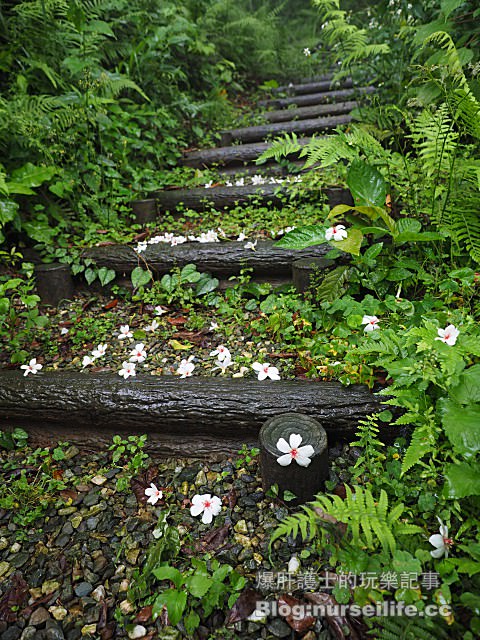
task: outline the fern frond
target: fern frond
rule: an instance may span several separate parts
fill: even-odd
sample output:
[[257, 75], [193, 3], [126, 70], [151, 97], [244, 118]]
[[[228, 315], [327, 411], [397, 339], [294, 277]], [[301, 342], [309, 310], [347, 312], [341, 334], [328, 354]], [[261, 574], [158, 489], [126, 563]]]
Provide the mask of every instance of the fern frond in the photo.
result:
[[267, 150], [256, 160], [256, 164], [262, 164], [268, 160], [275, 159], [278, 163], [282, 157], [283, 158], [297, 153], [302, 149], [302, 145], [298, 141], [297, 135], [293, 133], [291, 134], [286, 134], [281, 138], [277, 138]]
[[367, 634], [377, 640], [445, 640], [450, 637], [446, 623], [440, 618], [417, 617], [399, 616], [380, 617], [366, 618], [365, 621], [370, 629]]

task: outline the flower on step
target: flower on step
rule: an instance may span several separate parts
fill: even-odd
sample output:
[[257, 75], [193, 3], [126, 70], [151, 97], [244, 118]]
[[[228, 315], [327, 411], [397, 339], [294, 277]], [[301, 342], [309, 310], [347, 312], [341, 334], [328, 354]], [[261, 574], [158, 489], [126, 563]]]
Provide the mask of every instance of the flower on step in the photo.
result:
[[348, 234], [344, 225], [336, 225], [329, 228], [325, 230], [325, 237], [327, 241], [333, 240], [335, 241], [339, 241], [343, 240], [347, 238]]
[[93, 364], [96, 358], [86, 355], [83, 357], [82, 364], [83, 368]]
[[144, 362], [147, 356], [145, 348], [143, 343], [138, 343], [132, 351], [131, 351], [129, 360], [131, 362], [140, 363]]
[[126, 380], [128, 377], [132, 376], [136, 376], [136, 364], [132, 362], [128, 362], [124, 361], [122, 364], [122, 368], [118, 372], [118, 374]]
[[246, 240], [247, 236], [247, 235], [242, 232], [241, 231], [237, 238], [238, 243], [239, 242], [242, 242]]
[[450, 346], [455, 345], [460, 332], [454, 325], [450, 324], [444, 329], [438, 329], [437, 334], [438, 332], [438, 337], [435, 338], [435, 340], [439, 340]]
[[277, 449], [284, 454], [277, 459], [277, 462], [282, 466], [289, 466], [294, 459], [300, 466], [308, 467], [311, 462], [311, 458], [314, 453], [314, 449], [312, 445], [308, 445], [300, 446], [302, 441], [302, 435], [292, 433], [289, 437], [289, 443], [283, 438], [279, 439], [276, 445]]
[[254, 251], [256, 250], [257, 240], [254, 241], [256, 242], [247, 242], [244, 246], [245, 249], [249, 249]]
[[204, 185], [204, 187], [205, 189], [212, 188], [213, 184], [213, 180], [210, 180], [209, 182]]
[[229, 354], [228, 356], [224, 357], [223, 360], [218, 359], [214, 362], [217, 366], [212, 369], [212, 371], [217, 370], [215, 369], [220, 369], [221, 375], [225, 374], [227, 368], [233, 364], [233, 363]]
[[132, 333], [128, 324], [120, 326], [120, 332], [118, 335], [118, 339], [121, 340], [133, 337], [133, 333]]
[[244, 178], [241, 178], [235, 181], [235, 186], [242, 187], [244, 186]]
[[430, 552], [433, 558], [440, 558], [443, 556], [448, 557], [449, 547], [453, 544], [453, 540], [448, 538], [448, 527], [444, 525], [441, 519], [437, 515], [437, 519], [440, 525], [439, 529], [439, 533], [434, 535], [430, 536], [429, 541], [431, 545], [436, 548]]
[[192, 361], [194, 356], [191, 356], [187, 359], [183, 359], [176, 370], [176, 374], [183, 378], [190, 377], [195, 367]]
[[256, 174], [251, 177], [251, 181], [252, 185], [261, 185], [265, 183], [266, 181], [264, 177], [260, 175]]
[[134, 247], [134, 251], [137, 253], [141, 253], [147, 250], [147, 242], [145, 241], [141, 241]]
[[21, 365], [21, 369], [25, 370], [23, 376], [24, 374], [24, 377], [30, 374], [31, 373], [35, 375], [38, 371], [42, 369], [43, 365], [37, 363], [36, 358], [34, 358], [30, 360], [28, 365]]
[[258, 375], [258, 380], [262, 381], [268, 378], [275, 381], [280, 380], [278, 368], [271, 366], [266, 363], [255, 362], [252, 366], [252, 368]]
[[145, 491], [145, 495], [148, 496], [147, 504], [148, 503], [155, 505], [157, 501], [163, 497], [163, 492], [157, 488], [155, 484], [151, 483], [150, 487], [146, 488]]
[[108, 347], [109, 346], [105, 343], [106, 344], [98, 344], [98, 345], [96, 349], [92, 351], [92, 355], [94, 358], [98, 358], [104, 356]]
[[215, 350], [211, 351], [209, 355], [213, 357], [217, 356], [217, 358], [219, 362], [223, 362], [224, 359], [231, 359], [231, 354], [228, 348], [223, 345], [219, 345]]
[[311, 52], [310, 48], [306, 47], [305, 47], [303, 51], [303, 53], [306, 57], [310, 57], [312, 55]]
[[160, 325], [160, 323], [155, 319], [153, 319], [152, 323], [149, 325], [145, 326], [145, 331], [150, 332], [154, 332]]
[[214, 516], [217, 516], [221, 510], [221, 500], [216, 496], [212, 496], [209, 494], [197, 495], [192, 498], [192, 505], [190, 508], [191, 515], [195, 517], [203, 513], [202, 520], [203, 524], [210, 524]]
[[365, 332], [371, 332], [379, 329], [379, 323], [380, 321], [377, 316], [374, 316], [364, 315], [361, 324], [367, 325], [363, 328]]

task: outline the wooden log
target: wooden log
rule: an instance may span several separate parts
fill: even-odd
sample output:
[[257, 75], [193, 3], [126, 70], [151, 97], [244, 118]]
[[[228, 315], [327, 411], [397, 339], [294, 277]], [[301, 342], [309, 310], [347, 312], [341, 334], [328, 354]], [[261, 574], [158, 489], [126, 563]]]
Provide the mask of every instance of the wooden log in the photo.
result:
[[308, 136], [318, 132], [325, 131], [343, 125], [350, 123], [352, 119], [348, 114], [286, 122], [272, 123], [264, 125], [238, 128], [222, 132], [221, 137], [222, 146], [227, 146], [236, 141], [244, 143], [249, 143], [265, 139], [271, 137], [276, 137], [288, 133], [294, 133], [304, 136]]
[[74, 285], [69, 265], [58, 263], [52, 263], [48, 264], [40, 264], [35, 266], [36, 288], [42, 304], [56, 307], [61, 300], [72, 300], [74, 296]]
[[137, 224], [143, 225], [155, 221], [158, 215], [156, 200], [152, 198], [147, 199], [132, 201], [130, 205], [135, 216], [135, 220]]
[[[271, 146], [271, 142], [257, 142], [259, 143], [236, 145], [237, 146], [218, 147], [209, 149], [184, 152], [181, 164], [196, 168], [205, 168], [216, 165], [241, 164], [254, 161]], [[307, 145], [311, 138], [301, 138], [297, 141], [302, 145]]]
[[262, 164], [261, 166], [253, 165], [246, 165], [242, 167], [236, 166], [220, 167], [217, 172], [222, 176], [234, 176], [239, 177], [255, 175], [270, 176], [285, 176], [298, 173], [302, 171], [306, 161], [289, 160], [288, 165], [282, 165], [275, 162]]
[[[269, 203], [276, 205], [284, 203], [289, 191], [288, 186], [276, 184], [266, 184], [262, 185], [228, 186], [213, 187], [208, 189], [203, 188], [158, 191], [151, 195], [156, 198], [158, 210], [174, 212], [181, 204], [183, 208], [201, 211], [212, 207], [219, 210], [250, 202], [254, 199], [259, 205]], [[314, 196], [324, 194], [332, 207], [338, 204], [346, 202], [345, 197], [350, 201], [347, 191], [336, 188], [326, 189], [310, 194]]]
[[[260, 465], [263, 489], [266, 493], [272, 485], [277, 485], [279, 498], [282, 499], [284, 491], [288, 490], [296, 496], [292, 504], [299, 504], [313, 500], [316, 494], [325, 489], [325, 481], [329, 475], [327, 439], [327, 433], [321, 424], [312, 417], [298, 413], [289, 412], [269, 419], [262, 427], [259, 434], [260, 454]], [[299, 465], [295, 460], [295, 455], [288, 466], [279, 465], [278, 458], [285, 453], [276, 448], [280, 437], [290, 444], [292, 434], [297, 434], [301, 436], [301, 447], [310, 445], [313, 449], [313, 453], [310, 457], [310, 464], [306, 467]], [[292, 442], [293, 447], [297, 444]]]
[[[309, 82], [305, 83], [297, 84], [290, 83], [290, 84], [278, 87], [271, 90], [271, 94], [278, 94], [285, 93], [289, 95], [302, 95], [330, 91], [335, 86], [332, 83], [331, 77], [320, 81]], [[351, 78], [347, 78], [341, 82], [341, 88], [347, 89], [353, 87], [353, 82]]]
[[349, 101], [330, 104], [322, 104], [299, 108], [287, 109], [282, 109], [274, 111], [267, 111], [261, 115], [269, 122], [282, 122], [316, 118], [323, 116], [331, 116], [349, 113], [359, 105], [356, 101]]
[[373, 93], [377, 90], [372, 85], [366, 87], [362, 87], [347, 89], [342, 89], [326, 92], [288, 97], [286, 98], [277, 98], [259, 101], [258, 104], [260, 107], [278, 109], [288, 108], [293, 105], [300, 107], [337, 102], [357, 98], [363, 95]]
[[177, 266], [182, 267], [193, 262], [199, 271], [205, 271], [219, 278], [225, 278], [237, 274], [246, 266], [253, 268], [256, 277], [266, 276], [283, 277], [291, 277], [291, 266], [294, 261], [303, 257], [308, 258], [324, 256], [331, 248], [326, 245], [319, 245], [298, 251], [274, 247], [274, 241], [258, 240], [255, 250], [245, 248], [245, 242], [205, 243], [186, 243], [172, 247], [163, 243], [148, 245], [146, 250], [139, 255], [131, 247], [124, 245], [109, 245], [89, 248], [83, 253], [84, 257], [93, 259], [98, 267], [106, 267], [120, 274], [130, 273], [136, 266], [146, 264], [157, 275], [167, 273]]
[[251, 440], [257, 438], [261, 426], [267, 419], [283, 413], [298, 412], [319, 420], [332, 439], [351, 437], [359, 420], [380, 408], [378, 403], [367, 387], [358, 385], [347, 387], [335, 382], [293, 381], [265, 381], [212, 377], [199, 377], [180, 379], [169, 376], [138, 375], [125, 381], [116, 373], [94, 373], [67, 371], [46, 372], [25, 378], [20, 371], [1, 370], [0, 375], [0, 428], [15, 427], [43, 429], [47, 438], [53, 428], [64, 431], [63, 439], [68, 441], [70, 431], [81, 432], [96, 446], [101, 433], [147, 433], [171, 442], [175, 438], [178, 451], [182, 442], [195, 438]]
[[306, 293], [312, 286], [312, 280], [319, 272], [335, 265], [334, 261], [323, 258], [302, 258], [292, 263], [292, 277], [294, 285], [298, 293]]

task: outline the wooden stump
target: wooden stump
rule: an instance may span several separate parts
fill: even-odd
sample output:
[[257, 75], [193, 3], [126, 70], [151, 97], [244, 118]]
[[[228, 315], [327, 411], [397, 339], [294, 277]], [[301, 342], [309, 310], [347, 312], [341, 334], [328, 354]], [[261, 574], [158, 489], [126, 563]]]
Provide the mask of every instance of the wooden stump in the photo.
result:
[[[262, 484], [265, 492], [273, 485], [278, 485], [278, 496], [282, 499], [284, 491], [288, 490], [297, 496], [293, 504], [299, 504], [313, 500], [316, 494], [324, 489], [324, 484], [329, 475], [328, 462], [327, 433], [318, 421], [309, 416], [298, 413], [285, 413], [269, 419], [260, 430], [259, 439], [261, 452], [260, 457]], [[314, 450], [309, 466], [305, 467], [300, 465], [294, 460], [287, 466], [281, 466], [277, 460], [284, 453], [277, 448], [277, 443], [281, 437], [289, 442], [291, 434], [299, 434], [302, 439], [300, 447], [311, 445]]]
[[157, 204], [155, 198], [150, 198], [148, 199], [132, 201], [130, 205], [135, 216], [135, 220], [137, 224], [143, 225], [156, 220], [158, 215], [157, 208]]
[[69, 300], [73, 299], [74, 293], [74, 286], [69, 265], [58, 263], [52, 263], [50, 264], [40, 264], [35, 267], [36, 285], [38, 294], [41, 299], [41, 303], [45, 305], [57, 306], [61, 300]]
[[318, 273], [335, 264], [334, 260], [318, 257], [320, 258], [306, 258], [295, 261], [292, 265], [292, 277], [294, 285], [298, 293], [306, 293], [312, 286], [312, 278]]

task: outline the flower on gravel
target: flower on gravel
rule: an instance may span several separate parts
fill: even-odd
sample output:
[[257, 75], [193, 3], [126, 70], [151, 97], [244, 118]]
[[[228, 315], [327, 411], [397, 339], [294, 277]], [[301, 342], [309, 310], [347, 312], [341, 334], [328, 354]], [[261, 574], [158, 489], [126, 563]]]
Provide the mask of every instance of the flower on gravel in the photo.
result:
[[133, 337], [133, 333], [131, 332], [128, 324], [120, 326], [120, 332], [118, 335], [118, 339], [121, 340], [126, 339], [124, 338], [129, 338]]
[[231, 359], [231, 354], [228, 348], [223, 345], [219, 345], [216, 349], [208, 354], [213, 357], [217, 356], [218, 361], [221, 362], [225, 359]]
[[310, 57], [311, 55], [311, 50], [307, 47], [305, 47], [303, 51], [303, 53], [306, 57]]
[[105, 344], [98, 344], [97, 348], [91, 352], [94, 358], [98, 358], [104, 356], [109, 345]]
[[292, 555], [288, 563], [288, 573], [295, 574], [299, 571], [301, 564], [296, 554]]
[[155, 311], [155, 315], [160, 316], [168, 312], [159, 305], [157, 307], [156, 305], [154, 309]]
[[244, 246], [245, 249], [249, 249], [254, 251], [256, 250], [257, 240], [254, 241], [256, 242], [247, 242]]
[[448, 556], [449, 546], [454, 542], [448, 538], [448, 527], [444, 525], [441, 519], [437, 515], [437, 519], [440, 525], [439, 529], [439, 533], [434, 535], [430, 536], [429, 541], [435, 548], [434, 550], [430, 551], [431, 555], [435, 558], [441, 558], [444, 554], [446, 559]]
[[31, 359], [28, 365], [22, 365], [20, 368], [25, 370], [24, 375], [24, 377], [30, 374], [30, 373], [35, 374], [40, 370], [42, 369], [43, 365], [37, 363], [36, 358], [32, 358], [34, 359]]
[[122, 364], [122, 369], [117, 373], [121, 376], [124, 377], [125, 381], [128, 377], [132, 376], [136, 376], [136, 372], [135, 369], [136, 365], [132, 362], [128, 362], [124, 361]]
[[208, 331], [213, 332], [211, 331], [216, 331], [219, 327], [218, 323], [216, 321], [212, 321], [210, 324]]
[[82, 364], [82, 365], [84, 368], [94, 363], [95, 359], [96, 358], [86, 355], [83, 357]]
[[69, 333], [69, 329], [66, 327], [62, 327], [60, 331], [60, 332], [61, 335], [65, 335]]
[[301, 435], [292, 433], [289, 437], [289, 443], [283, 438], [278, 439], [276, 446], [284, 455], [277, 458], [277, 462], [282, 466], [288, 466], [294, 460], [301, 466], [308, 467], [311, 461], [311, 457], [314, 453], [314, 449], [312, 445], [300, 446], [302, 439]]
[[195, 365], [190, 361], [194, 358], [191, 355], [190, 358], [182, 360], [177, 369], [176, 372], [182, 378], [190, 377], [195, 367]]
[[152, 332], [156, 330], [160, 325], [160, 323], [155, 319], [154, 318], [151, 324], [146, 326], [145, 329], [145, 331], [150, 332]]
[[224, 357], [222, 360], [218, 359], [214, 362], [217, 366], [212, 369], [212, 371], [219, 369], [221, 370], [221, 375], [225, 374], [227, 368], [233, 364], [229, 353], [229, 355]]
[[163, 492], [157, 488], [155, 484], [151, 483], [150, 487], [146, 488], [145, 491], [145, 495], [148, 496], [147, 504], [148, 503], [155, 505], [157, 501], [163, 497]]
[[202, 520], [203, 524], [211, 524], [213, 517], [219, 514], [221, 510], [221, 500], [216, 496], [212, 496], [209, 494], [197, 495], [192, 498], [192, 505], [190, 509], [191, 515], [195, 517], [203, 513]]
[[450, 346], [455, 345], [460, 332], [454, 325], [450, 324], [444, 329], [438, 329], [437, 333], [439, 337], [436, 337], [435, 340], [440, 340]]
[[131, 351], [129, 360], [131, 361], [129, 362], [135, 362], [140, 363], [144, 362], [147, 356], [145, 348], [143, 343], [135, 344], [135, 348]]
[[363, 328], [365, 332], [371, 332], [375, 330], [379, 329], [379, 322], [380, 322], [377, 316], [374, 316], [364, 315], [361, 324], [367, 325]]
[[339, 241], [343, 240], [347, 238], [348, 234], [344, 225], [336, 225], [329, 228], [325, 232], [325, 237], [327, 241], [333, 240], [335, 241]]
[[269, 365], [264, 363], [255, 362], [252, 366], [253, 370], [258, 373], [258, 380], [261, 381], [265, 380], [267, 377], [273, 380], [280, 380], [279, 371], [278, 373], [278, 368]]

